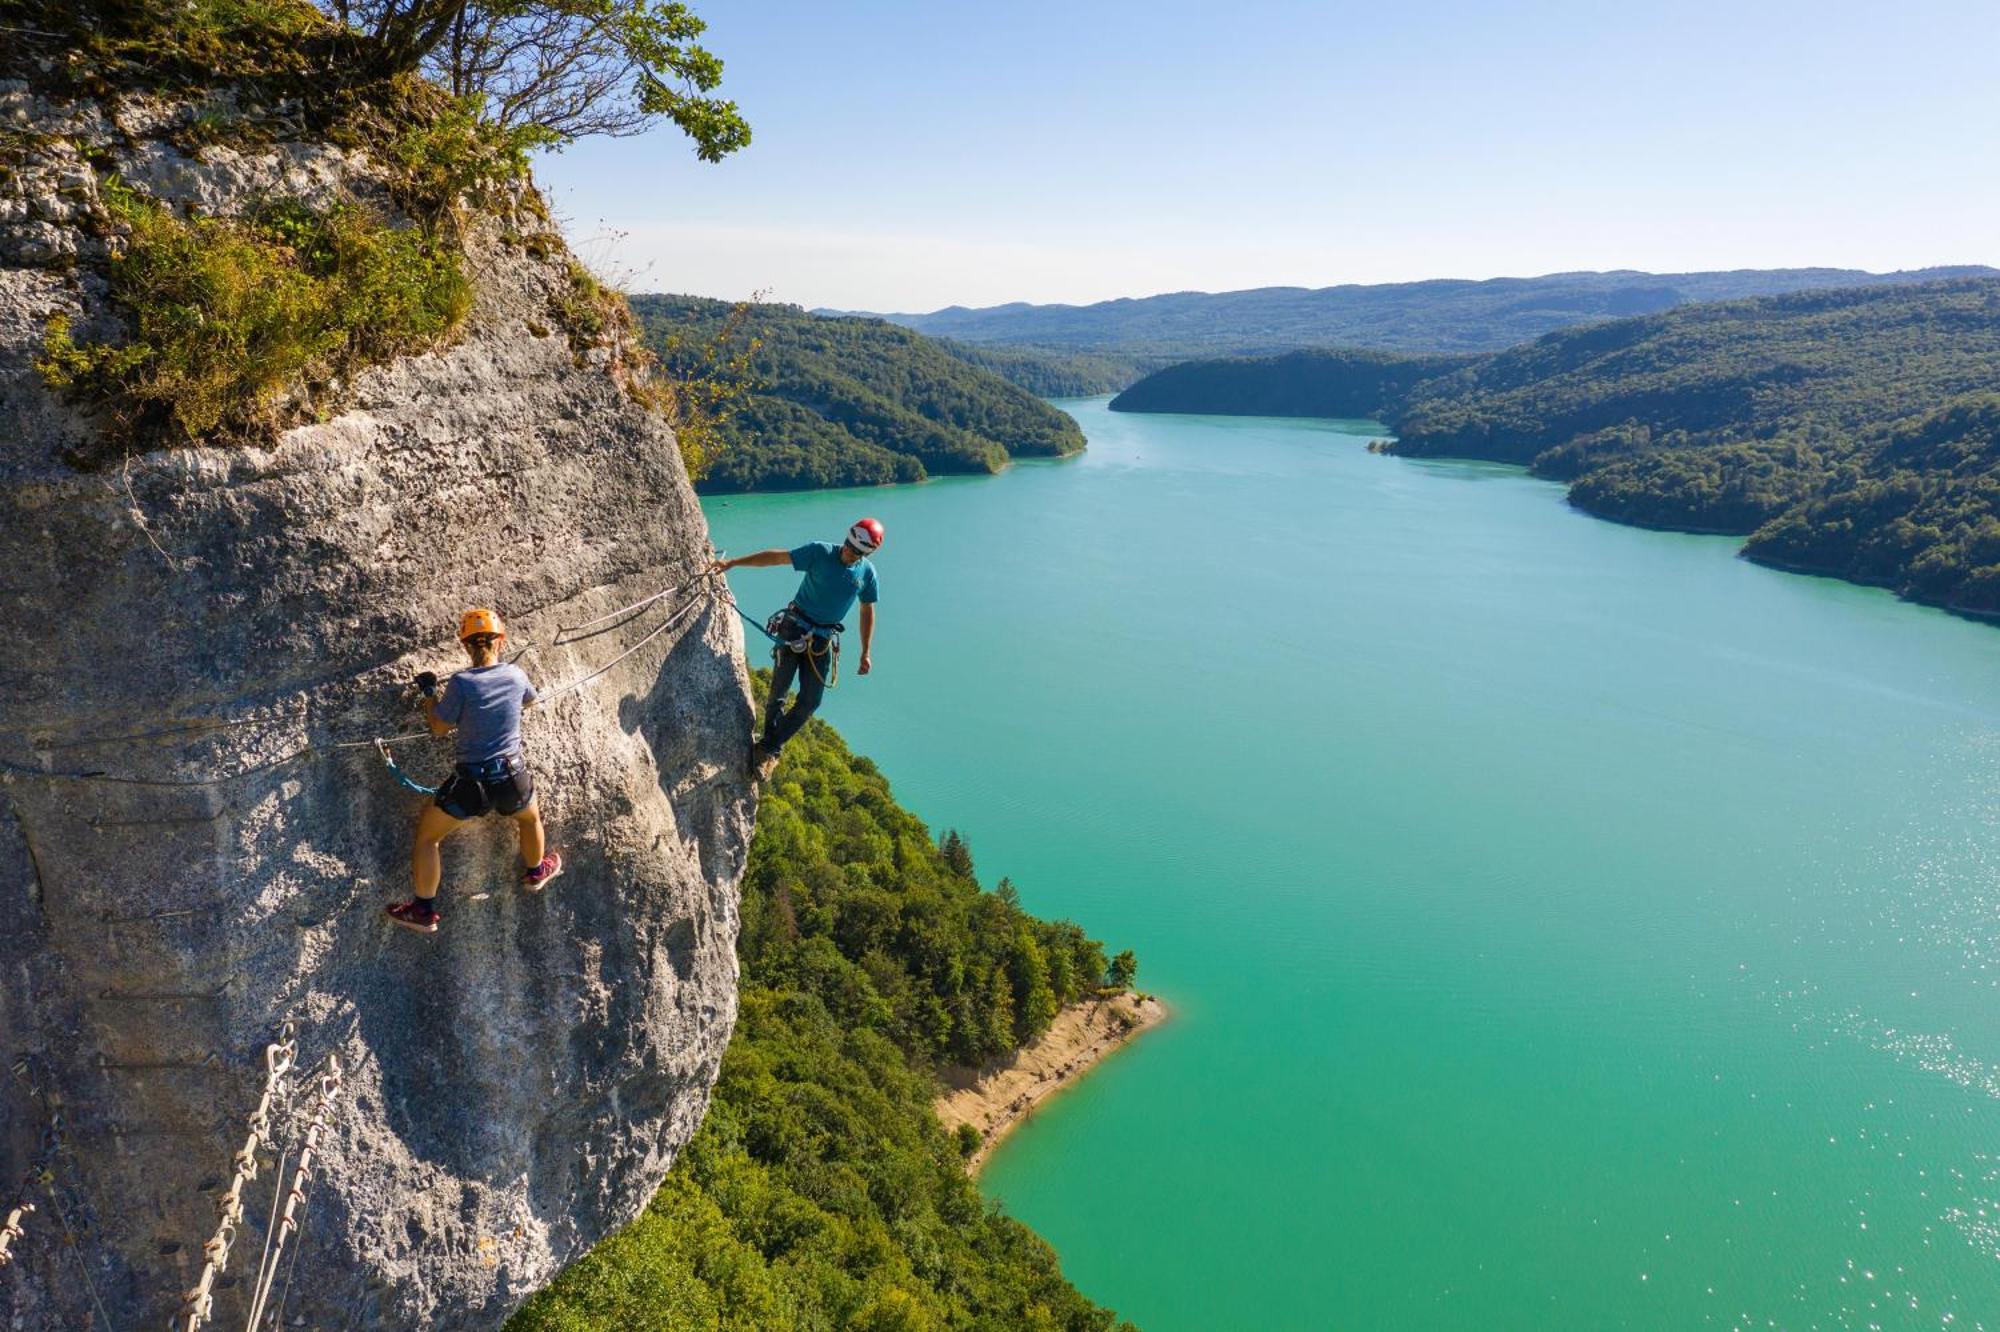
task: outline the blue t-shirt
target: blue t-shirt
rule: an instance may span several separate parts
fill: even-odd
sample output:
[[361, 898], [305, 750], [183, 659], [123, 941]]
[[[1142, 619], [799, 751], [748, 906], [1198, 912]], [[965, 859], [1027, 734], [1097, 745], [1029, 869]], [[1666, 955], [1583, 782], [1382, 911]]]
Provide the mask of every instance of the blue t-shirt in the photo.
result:
[[878, 596], [877, 576], [871, 562], [864, 557], [850, 566], [841, 561], [839, 546], [815, 541], [789, 551], [792, 567], [806, 574], [792, 600], [804, 616], [822, 625], [841, 623], [857, 599], [866, 604], [875, 604]]
[[456, 726], [456, 761], [463, 764], [481, 764], [521, 752], [521, 719], [523, 706], [538, 697], [525, 672], [513, 664], [497, 663], [491, 666], [472, 668], [457, 673], [447, 682], [435, 711], [440, 720]]

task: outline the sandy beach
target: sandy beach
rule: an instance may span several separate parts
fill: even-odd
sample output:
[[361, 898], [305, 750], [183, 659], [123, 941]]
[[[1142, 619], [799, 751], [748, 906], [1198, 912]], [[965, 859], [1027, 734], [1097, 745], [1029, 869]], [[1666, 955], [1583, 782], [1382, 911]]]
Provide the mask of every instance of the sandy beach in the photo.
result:
[[976, 1069], [954, 1068], [943, 1071], [946, 1093], [935, 1102], [935, 1110], [948, 1132], [968, 1122], [983, 1134], [979, 1147], [968, 1159], [967, 1170], [976, 1172], [1007, 1132], [1031, 1114], [1034, 1109], [1140, 1033], [1164, 1021], [1170, 1010], [1154, 996], [1120, 995], [1073, 1004], [1059, 1012], [1046, 1034], [1011, 1056]]

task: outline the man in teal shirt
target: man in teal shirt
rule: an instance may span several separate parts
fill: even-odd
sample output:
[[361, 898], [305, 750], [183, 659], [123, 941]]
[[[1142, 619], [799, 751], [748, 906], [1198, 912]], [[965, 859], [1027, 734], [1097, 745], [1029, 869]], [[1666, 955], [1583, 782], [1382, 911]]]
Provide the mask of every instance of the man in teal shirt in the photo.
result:
[[[869, 556], [879, 549], [885, 534], [880, 522], [866, 517], [853, 525], [840, 545], [815, 541], [790, 550], [776, 548], [713, 564], [710, 569], [721, 574], [738, 567], [778, 567], [788, 564], [805, 575], [788, 607], [773, 618], [770, 628], [775, 637], [771, 693], [766, 706], [764, 735], [751, 745], [750, 764], [758, 778], [768, 777], [776, 765], [779, 751], [819, 707], [834, 669], [843, 617], [859, 601], [861, 650], [857, 674], [869, 675], [879, 582]], [[788, 709], [784, 704], [795, 678], [798, 686], [797, 698]]]

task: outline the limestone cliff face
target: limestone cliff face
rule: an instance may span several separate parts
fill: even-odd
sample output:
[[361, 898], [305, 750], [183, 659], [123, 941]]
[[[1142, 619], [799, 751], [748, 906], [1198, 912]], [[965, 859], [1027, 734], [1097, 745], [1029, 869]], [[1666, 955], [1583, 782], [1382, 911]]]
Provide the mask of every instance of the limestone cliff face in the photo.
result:
[[[164, 1327], [197, 1275], [280, 1021], [295, 1019], [302, 1072], [336, 1054], [345, 1066], [282, 1318], [286, 1328], [492, 1327], [565, 1262], [640, 1211], [700, 1118], [735, 1016], [737, 895], [753, 810], [742, 772], [751, 711], [738, 630], [725, 604], [676, 596], [584, 635], [558, 633], [688, 576], [709, 554], [706, 529], [668, 428], [627, 400], [608, 344], [578, 356], [548, 314], [568, 275], [565, 256], [508, 242], [502, 224], [476, 223], [465, 238], [478, 304], [456, 344], [360, 375], [334, 418], [288, 431], [267, 446], [143, 452], [123, 467], [78, 472], [62, 459], [93, 427], [44, 390], [31, 363], [52, 314], [103, 326], [102, 283], [67, 262], [94, 244], [76, 223], [108, 169], [163, 199], [221, 213], [268, 192], [369, 191], [366, 161], [309, 143], [185, 154], [164, 139], [174, 108], [53, 107], [0, 86], [0, 117], [46, 136], [27, 170], [0, 179], [0, 1051], [27, 1076], [0, 1078], [0, 1214], [42, 1153], [49, 1110], [63, 1120], [53, 1171], [61, 1208], [40, 1193], [0, 1292], [14, 1328]], [[599, 679], [554, 699], [527, 724], [528, 751], [564, 876], [538, 898], [519, 889], [512, 828], [488, 819], [446, 843], [443, 932], [427, 939], [387, 926], [380, 906], [406, 893], [410, 826], [423, 799], [392, 783], [373, 750], [335, 744], [413, 729], [401, 686], [417, 669], [456, 670], [455, 615], [474, 603], [500, 608], [528, 672], [549, 692], [640, 646]], [[216, 1326], [242, 1326], [272, 1195], [267, 1155], [216, 1303]], [[448, 749], [426, 739], [398, 747], [403, 765], [430, 782], [448, 771]], [[303, 1077], [273, 1118], [280, 1144], [294, 1140], [308, 1100]]]

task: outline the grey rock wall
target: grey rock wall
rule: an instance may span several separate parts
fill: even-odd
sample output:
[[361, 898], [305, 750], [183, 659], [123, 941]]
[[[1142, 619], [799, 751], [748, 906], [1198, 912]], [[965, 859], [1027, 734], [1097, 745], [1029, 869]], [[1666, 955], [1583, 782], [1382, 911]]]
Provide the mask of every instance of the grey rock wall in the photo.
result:
[[[484, 224], [468, 237], [479, 302], [462, 341], [360, 376], [346, 413], [257, 447], [143, 453], [121, 468], [79, 473], [61, 459], [91, 428], [43, 390], [31, 362], [52, 313], [101, 321], [101, 287], [62, 258], [91, 252], [67, 208], [89, 192], [77, 139], [45, 149], [46, 180], [15, 178], [17, 208], [0, 199], [0, 1052], [26, 1076], [0, 1075], [0, 1191], [40, 1161], [49, 1111], [64, 1121], [54, 1182], [0, 1277], [0, 1307], [10, 1328], [165, 1327], [195, 1280], [278, 1024], [294, 1018], [303, 1073], [336, 1054], [346, 1066], [282, 1319], [297, 1328], [493, 1327], [568, 1260], [640, 1211], [700, 1119], [735, 1017], [737, 894], [754, 811], [743, 769], [751, 712], [739, 631], [726, 605], [677, 597], [564, 644], [559, 632], [685, 577], [709, 556], [706, 530], [669, 430], [627, 400], [604, 347], [579, 360], [548, 317], [567, 259], [535, 259]], [[512, 829], [488, 819], [445, 844], [444, 930], [425, 938], [388, 926], [379, 908], [407, 891], [410, 827], [423, 800], [393, 783], [372, 750], [332, 745], [415, 728], [400, 686], [418, 669], [456, 669], [455, 616], [473, 604], [497, 606], [544, 690], [577, 680], [633, 646], [683, 604], [685, 618], [586, 686], [555, 699], [527, 724], [528, 751], [564, 876], [539, 898], [519, 890]], [[215, 170], [92, 109], [61, 109], [161, 195], [224, 211], [248, 189], [329, 190], [366, 164], [299, 144], [217, 158]], [[272, 1196], [267, 1159], [216, 1303], [216, 1326], [241, 1326]], [[432, 782], [448, 771], [444, 742], [399, 745], [403, 766]], [[307, 1085], [274, 1116], [281, 1143], [297, 1135]], [[20, 90], [0, 88], [0, 115], [49, 116]]]

